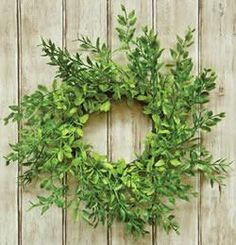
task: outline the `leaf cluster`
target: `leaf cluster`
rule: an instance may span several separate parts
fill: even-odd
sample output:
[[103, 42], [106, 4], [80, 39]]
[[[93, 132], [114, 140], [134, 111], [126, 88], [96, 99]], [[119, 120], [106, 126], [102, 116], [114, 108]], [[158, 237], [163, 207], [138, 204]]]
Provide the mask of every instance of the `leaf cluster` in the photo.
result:
[[[202, 144], [198, 137], [199, 132], [204, 131], [208, 132], [224, 117], [224, 113], [216, 114], [202, 106], [209, 101], [209, 92], [215, 88], [216, 74], [210, 69], [205, 69], [197, 75], [193, 70], [193, 61], [189, 54], [189, 48], [192, 44], [194, 30], [189, 28], [183, 38], [177, 36], [177, 43], [170, 51], [171, 62], [167, 64], [161, 56], [163, 52], [157, 34], [151, 29], [144, 27], [140, 35], [135, 35], [135, 11], [128, 13], [122, 5], [122, 15], [118, 15], [117, 33], [120, 40], [120, 47], [113, 51], [98, 38], [94, 44], [88, 37], [79, 37], [81, 53], [72, 54], [66, 49], [59, 48], [50, 40], [42, 40], [42, 53], [50, 59], [49, 65], [57, 67], [56, 78], [50, 89], [40, 84], [34, 93], [23, 97], [19, 106], [10, 106], [11, 112], [5, 120], [6, 124], [10, 121], [22, 123], [19, 142], [11, 145], [11, 152], [6, 157], [7, 163], [17, 162], [24, 170], [20, 180], [23, 185], [38, 179], [41, 188], [47, 191], [48, 196], [38, 196], [38, 202], [31, 205], [42, 207], [42, 214], [53, 205], [63, 208], [72, 208], [77, 217], [81, 217], [95, 227], [99, 222], [110, 226], [117, 220], [124, 223], [127, 231], [139, 235], [145, 235], [147, 225], [155, 222], [167, 231], [174, 230], [178, 232], [178, 226], [173, 213], [177, 199], [189, 200], [196, 193], [188, 179], [200, 172], [212, 183], [221, 183], [227, 172], [229, 164], [225, 159], [214, 160], [212, 155]], [[146, 137], [144, 151], [132, 163], [127, 163], [123, 160], [109, 162], [107, 157], [94, 152], [93, 148], [83, 141], [84, 126], [92, 113], [101, 113], [109, 111], [113, 102], [121, 100], [138, 101], [143, 105], [143, 113], [153, 120], [153, 129]], [[122, 65], [114, 61], [114, 54], [118, 52], [125, 54], [127, 65]], [[67, 176], [67, 184], [62, 180]]]

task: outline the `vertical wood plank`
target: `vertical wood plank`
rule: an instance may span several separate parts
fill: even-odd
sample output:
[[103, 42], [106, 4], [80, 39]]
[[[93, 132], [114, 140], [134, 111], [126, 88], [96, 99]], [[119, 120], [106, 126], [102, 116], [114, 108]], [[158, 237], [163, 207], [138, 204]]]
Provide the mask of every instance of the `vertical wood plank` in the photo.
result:
[[[181, 1], [169, 0], [158, 0], [156, 7], [156, 27], [161, 39], [162, 46], [167, 49], [165, 53], [169, 52], [168, 49], [174, 45], [176, 40], [176, 34], [183, 36], [188, 26], [196, 28], [195, 37], [195, 44], [191, 51], [191, 54], [195, 63], [196, 71], [198, 66], [198, 1], [194, 0], [185, 0]], [[157, 227], [157, 232], [155, 240], [155, 245], [161, 245], [163, 244], [168, 245], [172, 244], [177, 245], [184, 244], [193, 245], [198, 244], [198, 199], [191, 198], [191, 203], [184, 201], [179, 201], [177, 207], [176, 213], [175, 214], [180, 225], [180, 235], [178, 235], [173, 232], [168, 235]], [[198, 188], [198, 176], [192, 182], [197, 190]]]
[[[236, 99], [235, 95], [236, 87], [235, 81], [236, 65], [235, 55], [236, 53], [236, 2], [233, 0], [218, 0], [214, 1], [201, 1], [201, 57], [201, 66], [213, 67], [218, 76], [217, 83], [217, 87], [212, 94], [209, 107], [215, 112], [226, 111], [226, 119], [215, 128], [210, 135], [203, 135], [203, 142], [213, 154], [214, 158], [226, 157], [232, 160], [236, 160], [236, 132], [235, 115]], [[236, 197], [235, 185], [236, 185], [235, 163], [233, 163], [230, 176], [225, 180], [226, 186], [221, 188], [216, 184], [212, 189], [207, 182], [203, 180], [201, 184], [202, 191], [201, 202], [200, 245], [204, 244], [231, 245], [235, 244], [236, 234], [236, 207], [235, 203]]]
[[[38, 84], [43, 84], [47, 85], [51, 84], [54, 76], [53, 69], [46, 64], [47, 60], [41, 57], [41, 49], [36, 45], [40, 44], [40, 36], [50, 38], [60, 45], [62, 40], [62, 1], [60, 0], [53, 1], [43, 0], [23, 0], [20, 7], [21, 15], [21, 52], [20, 56], [21, 62], [21, 93], [23, 94], [31, 92], [36, 88]], [[43, 216], [40, 215], [40, 209], [34, 209], [28, 212], [29, 202], [35, 199], [37, 195], [43, 194], [37, 184], [33, 184], [27, 188], [23, 189], [22, 200], [22, 244], [32, 244], [37, 245], [46, 244], [50, 245], [55, 244], [61, 245], [62, 241], [62, 211], [57, 208], [52, 208]]]
[[17, 141], [17, 124], [6, 126], [3, 125], [3, 119], [9, 114], [8, 105], [17, 104], [18, 85], [17, 78], [17, 16], [16, 12], [17, 10], [16, 1], [2, 0], [0, 7], [0, 84], [0, 102], [1, 106], [0, 115], [0, 137], [1, 135], [0, 144], [0, 194], [1, 198], [0, 205], [0, 238], [1, 244], [17, 244], [17, 235], [18, 237], [17, 227], [17, 165], [7, 166], [2, 156], [8, 154], [9, 150], [10, 150], [7, 143]]
[[[92, 41], [95, 41], [97, 37], [101, 37], [101, 41], [106, 42], [107, 38], [107, 0], [99, 0], [95, 1], [91, 0], [67, 0], [65, 5], [66, 25], [66, 33], [65, 39], [67, 48], [71, 51], [74, 52], [78, 51], [79, 46], [78, 42], [72, 42], [77, 38], [77, 34], [82, 35], [86, 35], [90, 37]], [[92, 244], [101, 245], [106, 244], [107, 236], [107, 232], [106, 227], [100, 225], [95, 229], [82, 220], [80, 221], [74, 221], [71, 213], [68, 210], [66, 225], [66, 237], [67, 245], [75, 245], [79, 244], [88, 245]], [[93, 146], [95, 150], [102, 154], [107, 155], [107, 115], [105, 114], [93, 115], [91, 116], [85, 130], [85, 140]]]
[[[122, 158], [129, 162], [135, 159], [135, 152], [140, 153], [142, 149], [141, 142], [151, 127], [151, 121], [142, 114], [142, 108], [137, 104], [131, 107], [127, 106], [126, 102], [121, 102], [123, 103], [113, 104], [110, 116], [110, 126], [109, 130], [110, 146], [110, 155], [112, 160], [115, 161]], [[110, 11], [111, 9], [111, 17], [110, 36], [112, 49], [116, 48], [118, 40], [115, 31], [117, 24], [116, 18], [118, 13], [120, 13], [120, 4], [124, 4], [128, 12], [135, 9], [138, 18], [137, 25], [137, 29], [139, 30], [141, 26], [147, 25], [152, 26], [153, 19], [152, 18], [152, 0], [144, 1], [127, 1], [111, 1]], [[129, 245], [134, 244], [139, 245], [143, 244], [147, 245], [152, 243], [152, 236], [151, 232], [142, 239], [136, 241], [129, 235], [125, 235], [123, 224], [115, 223], [112, 228], [110, 240], [112, 245]], [[119, 57], [119, 62], [122, 62], [121, 58]], [[150, 231], [151, 231], [151, 227], [149, 227]]]

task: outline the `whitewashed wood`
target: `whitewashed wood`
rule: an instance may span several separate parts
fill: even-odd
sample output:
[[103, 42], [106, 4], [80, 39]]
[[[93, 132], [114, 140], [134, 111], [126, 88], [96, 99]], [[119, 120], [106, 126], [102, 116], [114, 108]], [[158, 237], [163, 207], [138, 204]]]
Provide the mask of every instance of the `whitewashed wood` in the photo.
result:
[[[66, 3], [65, 15], [66, 15], [66, 34], [65, 38], [66, 44], [70, 51], [77, 52], [79, 47], [78, 42], [73, 42], [77, 37], [77, 35], [86, 35], [90, 37], [92, 41], [95, 41], [97, 37], [100, 37], [103, 42], [107, 41], [107, 0], [99, 0], [95, 1], [91, 0], [68, 0]], [[95, 229], [82, 220], [75, 223], [71, 213], [68, 209], [66, 224], [66, 240], [68, 245], [75, 245], [79, 244], [88, 245], [92, 244], [97, 245], [101, 245], [106, 244], [107, 234], [107, 230], [105, 226], [99, 225]], [[93, 146], [95, 150], [102, 154], [107, 155], [107, 116], [104, 112], [103, 114], [97, 114], [90, 117], [88, 124], [85, 130], [85, 140]]]
[[[26, 0], [20, 1], [21, 19], [21, 51], [20, 55], [21, 65], [21, 93], [24, 94], [34, 90], [37, 86], [37, 84], [51, 84], [54, 74], [54, 69], [45, 64], [48, 60], [41, 57], [41, 49], [36, 45], [40, 44], [40, 36], [50, 38], [59, 45], [61, 45], [62, 39], [62, 4], [61, 0], [52, 1], [44, 0]], [[57, 208], [52, 208], [43, 216], [40, 215], [40, 209], [34, 209], [28, 212], [29, 205], [29, 201], [35, 200], [36, 195], [42, 194], [38, 184], [33, 184], [24, 190], [23, 189], [22, 202], [22, 244], [28, 244], [39, 245], [46, 244], [50, 245], [62, 243], [62, 210]]]
[[[134, 153], [141, 153], [143, 146], [143, 141], [146, 135], [150, 131], [151, 125], [151, 121], [143, 115], [142, 111], [142, 107], [138, 104], [134, 104], [132, 107], [128, 106], [126, 102], [118, 103], [113, 105], [111, 113], [110, 131], [111, 155], [112, 160], [116, 161], [122, 158], [129, 162], [136, 158]], [[111, 237], [112, 245], [118, 245], [122, 244], [126, 245], [137, 244], [141, 245], [151, 244], [152, 240], [151, 227], [147, 227], [150, 233], [143, 238], [139, 240], [134, 240], [132, 236], [125, 234], [124, 229], [124, 225], [119, 223], [115, 223], [112, 228]]]
[[[235, 58], [236, 50], [236, 2], [233, 0], [217, 0], [213, 1], [202, 1], [201, 6], [201, 66], [213, 67], [216, 71], [218, 75], [216, 90], [212, 93], [211, 102], [209, 106], [214, 112], [226, 111], [226, 119], [216, 127], [210, 135], [203, 135], [203, 141], [209, 148], [215, 158], [226, 157], [232, 160], [236, 160], [236, 129], [235, 118], [236, 98], [235, 94], [236, 88], [235, 78], [236, 68], [236, 62]], [[212, 189], [206, 181], [202, 180], [201, 210], [200, 237], [200, 244], [234, 245], [236, 237], [236, 190], [235, 188], [236, 184], [235, 163], [234, 161], [230, 175], [225, 181], [226, 187], [221, 188], [217, 185]]]
[[[142, 114], [142, 107], [135, 104], [131, 108], [127, 106], [126, 102], [119, 103], [112, 106], [112, 110], [110, 116], [110, 125], [109, 132], [110, 146], [109, 148], [111, 159], [115, 161], [122, 158], [128, 162], [135, 159], [135, 152], [140, 153], [142, 149], [141, 143], [147, 133], [151, 127], [151, 121]], [[118, 43], [117, 37], [115, 32], [117, 14], [120, 13], [120, 4], [124, 4], [128, 12], [135, 9], [138, 18], [137, 25], [138, 29], [142, 26], [147, 25], [152, 26], [152, 0], [144, 1], [111, 1], [110, 11], [111, 9], [111, 23], [110, 30], [111, 46], [113, 49], [117, 47]], [[151, 244], [152, 240], [151, 227], [149, 227], [150, 233], [143, 238], [137, 241], [133, 239], [130, 235], [127, 236], [124, 231], [124, 225], [117, 223], [113, 225], [110, 235], [110, 241], [112, 245], [129, 245], [133, 244], [142, 245]], [[116, 56], [117, 60], [120, 62], [124, 62], [121, 57]]]
[[[110, 36], [113, 49], [118, 44], [115, 36], [116, 16], [120, 8], [120, 3], [124, 3], [128, 9], [135, 9], [139, 17], [137, 25], [152, 24], [152, 15], [154, 10], [155, 27], [159, 32], [164, 48], [174, 43], [174, 35], [183, 33], [188, 25], [198, 28], [198, 1], [192, 0], [176, 1], [172, 0], [122, 1], [101, 0], [97, 1], [89, 0], [57, 0], [53, 1], [45, 0], [19, 0], [20, 10], [20, 53], [21, 93], [24, 94], [35, 89], [38, 83], [49, 84], [53, 75], [53, 68], [46, 65], [46, 60], [40, 57], [41, 51], [37, 46], [40, 42], [40, 36], [49, 37], [61, 45], [63, 37], [68, 48], [75, 51], [78, 44], [71, 41], [77, 37], [77, 33], [90, 35], [94, 38], [100, 36], [106, 40], [107, 2], [109, 6]], [[215, 112], [226, 111], [227, 115], [225, 121], [217, 126], [210, 135], [203, 135], [203, 141], [210, 149], [216, 158], [223, 156], [235, 160], [236, 129], [234, 117], [236, 105], [234, 75], [236, 71], [235, 55], [236, 51], [236, 2], [232, 0], [212, 0], [206, 1], [200, 0], [200, 39], [201, 43], [200, 62], [202, 67], [207, 66], [215, 68], [219, 76], [216, 90], [212, 95], [210, 106]], [[18, 235], [17, 198], [17, 167], [13, 165], [6, 167], [2, 156], [8, 152], [8, 143], [17, 140], [17, 125], [3, 126], [2, 120], [8, 113], [7, 105], [17, 103], [17, 13], [17, 1], [2, 0], [0, 6], [0, 100], [1, 104], [0, 117], [0, 193], [1, 197], [0, 206], [0, 244], [17, 244]], [[166, 235], [158, 229], [154, 244], [159, 245], [197, 244], [202, 245], [234, 245], [236, 237], [236, 214], [235, 168], [233, 163], [233, 171], [226, 181], [226, 187], [220, 190], [217, 185], [212, 189], [202, 179], [200, 207], [197, 198], [190, 203], [180, 202], [177, 214], [181, 227], [181, 235]], [[20, 208], [22, 200], [22, 213], [19, 213], [19, 230], [23, 234], [18, 243], [35, 245], [42, 244], [51, 245], [63, 243], [62, 235], [63, 225], [66, 225], [66, 241], [67, 245], [82, 244], [106, 244], [106, 229], [100, 227], [94, 231], [83, 222], [74, 224], [68, 213], [66, 223], [62, 225], [62, 213], [60, 209], [54, 208], [50, 210], [42, 218], [38, 209], [27, 212], [29, 206], [28, 201], [33, 200], [40, 191], [38, 187], [32, 185], [24, 191], [19, 203]], [[137, 106], [130, 108], [124, 103], [113, 106], [110, 118], [110, 129], [106, 126], [107, 116], [95, 116], [91, 118], [86, 129], [86, 139], [101, 153], [107, 153], [107, 129], [110, 133], [110, 155], [113, 160], [124, 157], [128, 161], [134, 158], [134, 152], [140, 152], [141, 148], [140, 142], [149, 128], [149, 121], [142, 116], [141, 109]], [[110, 239], [111, 244], [151, 244], [150, 236], [139, 242], [134, 241], [125, 236], [121, 225], [116, 224], [113, 228]], [[63, 36], [63, 1], [65, 5], [66, 23]], [[197, 44], [192, 51], [197, 66]], [[200, 210], [200, 223], [198, 223], [198, 210]], [[198, 242], [198, 226], [200, 235]], [[196, 178], [195, 183], [197, 188], [198, 182]]]
[[[181, 1], [169, 0], [158, 0], [156, 7], [156, 28], [160, 36], [162, 46], [167, 49], [175, 45], [176, 38], [176, 34], [180, 35], [184, 35], [186, 29], [189, 26], [196, 28], [195, 37], [195, 44], [191, 51], [192, 56], [195, 62], [195, 66], [197, 67], [198, 57], [198, 31], [197, 33], [198, 25], [198, 1], [194, 0], [185, 0]], [[184, 201], [179, 201], [177, 206], [177, 210], [175, 213], [181, 227], [180, 232], [181, 232], [180, 236], [179, 236], [173, 232], [168, 235], [157, 227], [157, 236], [155, 239], [155, 244], [162, 245], [162, 244], [167, 245], [173, 244], [176, 245], [184, 244], [193, 245], [198, 244], [198, 199], [191, 198], [191, 203]], [[198, 189], [198, 178], [197, 176], [193, 182], [196, 189]], [[167, 58], [167, 54], [165, 57]], [[165, 51], [169, 52], [168, 50]]]
[[0, 7], [0, 84], [0, 105], [1, 103], [0, 117], [0, 193], [1, 198], [0, 205], [0, 243], [6, 245], [17, 244], [18, 234], [17, 229], [18, 223], [17, 218], [17, 165], [12, 165], [7, 167], [2, 156], [8, 154], [9, 150], [8, 142], [17, 142], [17, 124], [6, 126], [3, 125], [3, 120], [9, 113], [8, 106], [17, 103], [18, 84], [17, 83], [17, 35], [16, 2], [14, 1], [2, 0]]

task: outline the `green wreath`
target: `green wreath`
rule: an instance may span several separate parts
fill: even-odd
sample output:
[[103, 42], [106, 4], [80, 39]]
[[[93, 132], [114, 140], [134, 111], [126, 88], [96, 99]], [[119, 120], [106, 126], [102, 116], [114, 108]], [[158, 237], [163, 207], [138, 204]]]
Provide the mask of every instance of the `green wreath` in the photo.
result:
[[[135, 36], [135, 11], [128, 13], [122, 5], [122, 15], [118, 15], [119, 26], [117, 30], [121, 46], [112, 52], [106, 44], [101, 44], [99, 38], [94, 45], [87, 36], [79, 38], [80, 48], [90, 53], [85, 59], [79, 54], [71, 55], [68, 50], [57, 47], [53, 42], [42, 40], [42, 48], [44, 55], [50, 58], [50, 64], [58, 68], [56, 77], [60, 78], [62, 82], [53, 81], [52, 90], [40, 84], [33, 94], [24, 96], [19, 106], [9, 106], [12, 111], [5, 121], [19, 121], [23, 126], [20, 132], [19, 142], [11, 145], [11, 152], [6, 157], [7, 163], [16, 162], [25, 170], [19, 179], [22, 184], [28, 184], [35, 180], [39, 181], [40, 187], [48, 191], [48, 196], [38, 196], [38, 203], [32, 203], [32, 207], [40, 206], [43, 214], [52, 204], [62, 208], [72, 208], [77, 216], [82, 217], [95, 227], [100, 222], [110, 227], [115, 220], [125, 223], [128, 232], [145, 235], [147, 224], [156, 224], [164, 228], [167, 232], [173, 229], [178, 232], [178, 225], [173, 214], [176, 200], [181, 199], [187, 200], [196, 193], [192, 185], [185, 180], [200, 171], [212, 183], [216, 182], [221, 184], [229, 165], [224, 159], [212, 160], [212, 156], [205, 148], [197, 136], [200, 130], [208, 131], [224, 117], [224, 113], [216, 114], [200, 106], [209, 101], [209, 91], [215, 88], [215, 73], [206, 68], [198, 75], [193, 75], [193, 61], [189, 56], [188, 48], [193, 42], [193, 30], [189, 28], [184, 38], [177, 36], [177, 45], [170, 50], [171, 60], [168, 64], [161, 62], [162, 49], [155, 31], [144, 26], [141, 35]], [[136, 101], [142, 104], [144, 114], [152, 118], [153, 128], [146, 137], [144, 150], [131, 164], [121, 160], [109, 163], [108, 158], [93, 151], [92, 147], [83, 141], [83, 129], [91, 113], [108, 112], [113, 102], [121, 100]], [[113, 55], [119, 51], [126, 57], [127, 65], [120, 65], [113, 60]], [[68, 181], [63, 181], [66, 175]]]

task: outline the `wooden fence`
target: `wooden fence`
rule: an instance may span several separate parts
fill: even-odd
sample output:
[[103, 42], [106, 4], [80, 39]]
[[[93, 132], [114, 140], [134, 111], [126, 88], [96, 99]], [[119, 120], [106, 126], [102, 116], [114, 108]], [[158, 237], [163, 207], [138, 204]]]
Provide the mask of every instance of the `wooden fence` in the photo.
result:
[[[36, 194], [41, 192], [39, 187], [33, 186], [27, 189], [20, 188], [17, 184], [18, 167], [14, 166], [6, 167], [2, 156], [9, 150], [8, 141], [17, 140], [17, 125], [3, 126], [2, 119], [8, 112], [7, 106], [16, 103], [22, 95], [31, 91], [39, 84], [48, 84], [52, 82], [54, 70], [46, 65], [46, 60], [40, 56], [42, 51], [37, 46], [40, 42], [40, 36], [51, 38], [60, 46], [66, 46], [69, 50], [76, 51], [78, 43], [72, 41], [80, 34], [90, 35], [93, 39], [99, 36], [113, 48], [116, 44], [115, 30], [116, 22], [116, 16], [122, 2], [129, 10], [135, 9], [138, 16], [138, 26], [148, 24], [158, 30], [163, 46], [167, 48], [175, 42], [175, 34], [183, 34], [188, 25], [196, 28], [195, 37], [195, 45], [192, 51], [196, 66], [196, 73], [204, 66], [214, 67], [218, 74], [217, 87], [212, 96], [212, 100], [209, 106], [216, 112], [226, 111], [227, 115], [226, 120], [218, 125], [208, 137], [202, 136], [202, 141], [208, 146], [215, 156], [224, 156], [234, 160], [236, 156], [236, 83], [235, 79], [236, 67], [236, 0], [79, 0], [1, 0], [0, 7], [0, 102], [1, 106], [0, 115], [0, 154], [1, 158], [0, 171], [0, 244], [9, 245], [78, 245], [103, 245], [107, 244], [118, 245], [146, 244], [165, 245], [236, 245], [236, 178], [233, 170], [227, 180], [225, 189], [214, 186], [213, 190], [199, 175], [194, 181], [196, 188], [200, 193], [198, 198], [192, 200], [191, 203], [179, 202], [178, 206], [177, 215], [181, 225], [181, 236], [172, 233], [168, 236], [164, 232], [150, 228], [150, 234], [139, 241], [134, 241], [125, 235], [122, 228], [119, 224], [114, 225], [111, 232], [107, 233], [106, 228], [100, 226], [94, 230], [83, 222], [74, 223], [69, 212], [54, 208], [41, 217], [38, 208], [28, 212], [29, 200], [35, 199]], [[136, 107], [132, 109], [121, 104], [114, 107], [109, 115], [102, 115], [91, 120], [87, 129], [86, 137], [99, 152], [108, 153], [113, 160], [122, 157], [128, 159], [133, 159], [133, 152], [141, 150], [141, 141], [149, 127], [150, 123], [141, 113], [140, 108]]]

